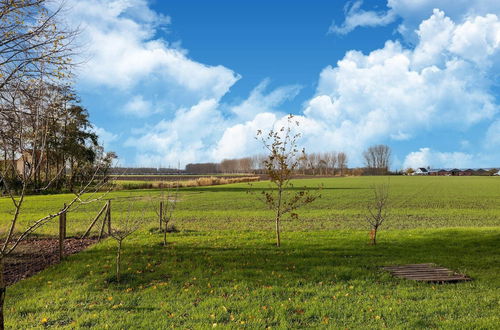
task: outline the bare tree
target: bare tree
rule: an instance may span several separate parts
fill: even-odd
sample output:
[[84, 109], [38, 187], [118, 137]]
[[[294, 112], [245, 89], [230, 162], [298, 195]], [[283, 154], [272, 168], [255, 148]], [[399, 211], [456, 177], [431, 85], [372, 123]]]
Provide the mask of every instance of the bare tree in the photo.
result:
[[116, 279], [119, 283], [121, 279], [121, 260], [123, 244], [124, 240], [140, 228], [140, 227], [145, 221], [145, 216], [143, 211], [141, 214], [133, 214], [133, 203], [129, 201], [128, 207], [127, 214], [116, 219], [113, 224], [113, 227], [110, 234], [112, 238], [116, 240], [117, 244], [116, 265]]
[[320, 173], [320, 175], [324, 175], [327, 174], [327, 169], [328, 165], [327, 158], [327, 154], [325, 153], [318, 153], [318, 166]]
[[308, 153], [310, 154], [306, 154], [307, 158], [307, 162], [308, 166], [312, 173], [312, 175], [315, 175], [316, 173], [316, 154], [314, 153]]
[[330, 167], [332, 172], [331, 173], [334, 177], [335, 175], [335, 171], [337, 166], [338, 160], [338, 156], [337, 152], [333, 151], [334, 152], [330, 152], [329, 155], [328, 160], [329, 158], [329, 167]]
[[346, 168], [347, 170], [347, 164], [348, 160], [347, 155], [343, 152], [339, 152], [337, 155], [337, 161], [340, 174], [342, 177], [345, 173]]
[[[13, 213], [5, 231], [7, 236], [1, 240], [0, 253], [0, 329], [4, 328], [4, 307], [6, 288], [6, 284], [4, 278], [4, 264], [6, 257], [10, 255], [19, 245], [24, 240], [31, 234], [41, 227], [60, 215], [70, 212], [75, 209], [80, 205], [87, 204], [103, 199], [108, 191], [104, 193], [97, 194], [104, 186], [108, 181], [106, 177], [100, 175], [103, 166], [109, 166], [108, 160], [103, 159], [96, 167], [93, 175], [85, 185], [75, 192], [73, 198], [68, 202], [61, 209], [33, 221], [19, 231], [18, 224], [28, 190], [28, 188], [33, 179], [33, 173], [37, 170], [33, 163], [28, 162], [26, 168], [19, 175], [21, 179], [21, 186], [20, 190], [10, 186], [8, 180], [6, 180], [5, 172], [0, 174], [0, 180], [3, 184], [9, 198], [12, 203]], [[57, 173], [43, 189], [48, 188], [61, 174]], [[21, 154], [27, 153], [27, 150], [20, 149]]]
[[252, 158], [250, 157], [245, 157], [240, 159], [240, 171], [243, 173], [250, 173], [252, 169]]
[[308, 157], [306, 153], [304, 152], [302, 152], [298, 158], [298, 170], [302, 171], [302, 174], [305, 175], [308, 168]]
[[304, 189], [297, 191], [292, 190], [293, 186], [291, 179], [299, 164], [298, 159], [299, 150], [297, 144], [300, 134], [294, 132], [294, 128], [299, 126], [299, 122], [293, 120], [293, 115], [289, 115], [287, 126], [277, 130], [271, 130], [266, 134], [259, 130], [256, 138], [260, 140], [269, 153], [265, 165], [266, 171], [275, 189], [262, 191], [262, 200], [275, 214], [276, 245], [279, 247], [281, 243], [280, 233], [281, 231], [280, 226], [282, 217], [289, 212], [294, 219], [299, 216], [293, 211], [306, 204], [313, 202], [320, 195], [315, 195]]
[[[92, 168], [87, 169], [90, 173], [89, 178], [73, 191], [74, 195], [64, 207], [29, 223], [25, 228], [20, 228], [19, 219], [22, 212], [26, 196], [29, 192], [46, 190], [65, 174], [66, 164], [56, 170], [48, 168], [48, 157], [47, 146], [52, 120], [56, 115], [50, 110], [54, 100], [48, 85], [65, 85], [73, 67], [72, 58], [76, 53], [74, 46], [74, 39], [79, 32], [67, 28], [60, 18], [64, 7], [52, 0], [0, 0], [0, 134], [3, 162], [0, 173], [0, 181], [12, 205], [12, 215], [4, 230], [5, 236], [0, 247], [0, 329], [4, 328], [4, 307], [6, 287], [3, 275], [5, 258], [13, 252], [23, 240], [39, 228], [60, 215], [74, 210], [80, 205], [89, 203], [103, 198], [105, 194], [96, 194], [108, 181], [102, 169], [109, 165], [109, 156], [103, 153], [94, 162]], [[46, 172], [43, 186], [38, 185], [43, 168]]]
[[[174, 211], [175, 211], [178, 199], [179, 183], [177, 183], [174, 188], [169, 186], [166, 190], [166, 194], [163, 190], [161, 196], [160, 207], [158, 215], [160, 219], [160, 231], [163, 231], [163, 243], [165, 247], [167, 244], [167, 234], [169, 229], [168, 227], [169, 223], [173, 220]], [[164, 225], [164, 229], [163, 227], [162, 223]]]
[[370, 241], [372, 245], [376, 245], [377, 234], [379, 227], [383, 224], [387, 217], [388, 204], [389, 190], [389, 183], [384, 184], [378, 184], [373, 186], [373, 193], [374, 191], [373, 200], [369, 204], [367, 208], [369, 213], [366, 220], [371, 227], [370, 236]]
[[389, 146], [385, 145], [375, 145], [368, 148], [363, 154], [364, 159], [365, 161], [365, 165], [371, 174], [382, 175], [387, 174], [389, 169], [391, 156], [391, 150]]
[[266, 156], [264, 155], [256, 155], [252, 157], [252, 169], [257, 173], [261, 173], [264, 168], [264, 162], [266, 158]]
[[26, 81], [33, 79], [37, 80], [41, 73], [48, 79], [59, 80], [68, 76], [68, 67], [72, 65], [71, 61], [76, 52], [74, 48], [74, 39], [78, 35], [78, 31], [70, 29], [60, 20], [63, 9], [63, 5], [51, 0], [1, 0], [0, 5], [0, 91], [15, 89], [18, 84], [19, 80]]

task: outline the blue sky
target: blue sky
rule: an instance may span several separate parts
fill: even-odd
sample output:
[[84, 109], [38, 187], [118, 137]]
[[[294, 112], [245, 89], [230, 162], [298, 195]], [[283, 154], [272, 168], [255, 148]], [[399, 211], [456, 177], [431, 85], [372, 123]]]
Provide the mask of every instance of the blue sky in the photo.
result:
[[349, 1], [221, 1], [74, 0], [69, 2], [69, 20], [82, 28], [81, 41], [85, 49], [85, 60], [76, 73], [76, 86], [106, 147], [117, 152], [124, 166], [164, 166], [217, 160], [261, 153], [260, 146], [253, 140], [256, 130], [279, 127], [287, 113], [294, 113], [301, 123], [302, 143], [308, 151], [345, 151], [352, 166], [362, 165], [361, 154], [368, 145], [384, 142], [393, 148], [393, 167], [421, 166], [444, 167], [485, 167], [500, 166], [500, 94], [498, 73], [500, 66], [500, 4], [484, 0], [427, 0]]

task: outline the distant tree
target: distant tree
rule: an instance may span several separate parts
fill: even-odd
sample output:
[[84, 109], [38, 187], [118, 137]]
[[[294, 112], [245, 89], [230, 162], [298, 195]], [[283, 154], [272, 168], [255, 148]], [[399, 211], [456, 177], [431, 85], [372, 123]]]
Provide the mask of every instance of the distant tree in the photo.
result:
[[372, 201], [368, 205], [367, 209], [369, 214], [366, 219], [371, 227], [370, 236], [370, 241], [372, 245], [376, 245], [377, 233], [381, 225], [383, 224], [387, 217], [388, 204], [389, 190], [389, 183], [385, 184], [378, 184], [373, 186], [373, 193], [374, 193]]
[[262, 191], [262, 200], [275, 214], [276, 245], [279, 247], [281, 243], [280, 233], [281, 231], [280, 226], [282, 217], [288, 213], [294, 218], [299, 217], [294, 211], [300, 207], [314, 201], [320, 195], [314, 195], [305, 189], [295, 191], [291, 182], [292, 177], [299, 164], [298, 159], [299, 150], [297, 144], [300, 134], [294, 132], [294, 128], [299, 126], [299, 122], [294, 120], [292, 114], [288, 118], [287, 126], [283, 127], [278, 130], [271, 130], [266, 134], [259, 130], [256, 138], [260, 140], [269, 153], [265, 162], [265, 169], [275, 189]]
[[407, 175], [411, 175], [415, 172], [413, 168], [408, 168], [403, 172]]
[[316, 153], [309, 153], [308, 155], [307, 153], [308, 166], [312, 173], [312, 175], [314, 175], [316, 174], [316, 170], [317, 160]]
[[302, 152], [298, 159], [299, 166], [298, 164], [299, 171], [300, 170], [301, 170], [303, 175], [306, 175], [306, 172], [308, 168], [308, 157], [306, 153], [304, 152]]
[[388, 173], [390, 165], [391, 155], [391, 150], [389, 146], [380, 144], [369, 147], [363, 154], [365, 165], [371, 174], [384, 175]]
[[362, 168], [355, 168], [351, 170], [351, 175], [356, 176], [362, 176], [364, 172]]
[[251, 172], [252, 168], [252, 158], [250, 157], [244, 157], [239, 160], [239, 170], [243, 173], [247, 173]]
[[320, 175], [324, 175], [328, 174], [328, 163], [329, 165], [328, 157], [328, 153], [318, 153], [318, 167], [320, 171]]
[[336, 152], [326, 152], [324, 156], [325, 162], [326, 160], [327, 167], [330, 171], [331, 176], [332, 175], [335, 175], [335, 169], [338, 161], [337, 154]]
[[347, 164], [348, 160], [347, 156], [344, 152], [340, 152], [337, 154], [337, 158], [338, 168], [341, 176], [343, 176], [345, 173], [346, 168], [347, 170]]

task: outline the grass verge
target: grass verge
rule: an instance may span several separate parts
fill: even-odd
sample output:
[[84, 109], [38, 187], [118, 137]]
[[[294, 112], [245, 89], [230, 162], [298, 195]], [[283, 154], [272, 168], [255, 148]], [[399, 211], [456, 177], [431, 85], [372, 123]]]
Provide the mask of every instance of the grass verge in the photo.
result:
[[[273, 232], [199, 231], [183, 231], [169, 235], [170, 246], [160, 247], [161, 237], [153, 231], [142, 231], [125, 243], [124, 266], [125, 280], [120, 284], [113, 282], [114, 242], [108, 240], [9, 288], [7, 292], [7, 327], [18, 328], [55, 326], [111, 328], [203, 328], [216, 327], [237, 328], [249, 327], [296, 328], [300, 327], [337, 328], [495, 328], [500, 322], [498, 313], [500, 292], [499, 228], [445, 228], [428, 230], [394, 230], [381, 232], [378, 246], [368, 246], [366, 232], [349, 230], [329, 231], [285, 232], [281, 249], [273, 247]], [[472, 282], [440, 285], [421, 283], [393, 278], [379, 268], [384, 265], [431, 262], [465, 273], [474, 278]]]

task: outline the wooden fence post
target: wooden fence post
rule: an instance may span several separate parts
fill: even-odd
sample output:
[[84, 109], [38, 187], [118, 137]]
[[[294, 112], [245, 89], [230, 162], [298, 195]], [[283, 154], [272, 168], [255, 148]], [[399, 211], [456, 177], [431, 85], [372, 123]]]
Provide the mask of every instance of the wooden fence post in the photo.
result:
[[66, 204], [64, 204], [63, 210], [64, 210], [59, 216], [59, 259], [61, 262], [64, 256], [64, 241], [66, 237]]
[[[107, 210], [106, 210], [106, 214], [103, 220], [102, 219], [102, 224], [100, 230], [99, 236], [98, 238], [98, 242], [100, 242], [105, 230], [105, 226], [107, 222], [108, 224], [108, 220], [107, 218], [108, 214]], [[107, 209], [108, 208], [108, 204], [106, 204], [106, 209]]]
[[108, 230], [108, 234], [110, 237], [112, 232], [111, 225], [111, 200], [108, 200], [107, 205], [107, 218]]
[[91, 223], [87, 230], [86, 231], [81, 237], [81, 239], [86, 237], [90, 232], [93, 227], [104, 212], [107, 208], [107, 206], [109, 205], [105, 204], [94, 219]]
[[163, 201], [160, 201], [159, 218], [159, 231], [162, 232], [163, 213]]

